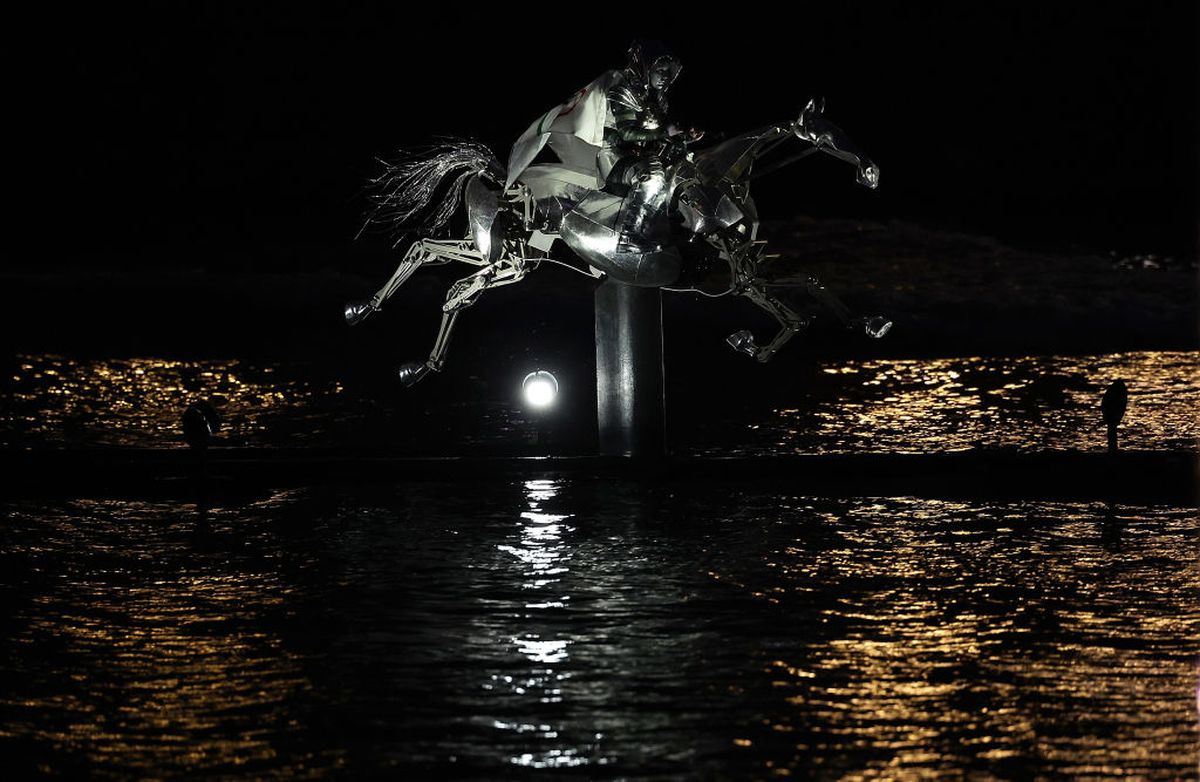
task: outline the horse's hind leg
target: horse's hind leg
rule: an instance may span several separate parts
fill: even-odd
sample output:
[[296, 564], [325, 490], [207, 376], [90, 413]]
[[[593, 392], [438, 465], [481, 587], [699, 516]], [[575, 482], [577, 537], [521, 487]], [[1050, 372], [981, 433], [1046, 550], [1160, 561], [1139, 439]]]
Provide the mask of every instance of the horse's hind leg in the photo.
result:
[[398, 372], [399, 379], [406, 386], [412, 386], [420, 380], [431, 371], [440, 371], [441, 367], [444, 362], [450, 339], [459, 313], [458, 309], [451, 311], [444, 311], [438, 334], [429, 358], [424, 362], [407, 362], [401, 365]]
[[399, 368], [399, 379], [407, 386], [412, 386], [431, 371], [440, 371], [444, 363], [450, 340], [458, 316], [462, 310], [475, 303], [483, 292], [489, 289], [518, 282], [529, 272], [522, 259], [502, 259], [469, 276], [456, 281], [449, 290], [443, 308], [443, 316], [435, 343], [428, 359], [424, 362], [407, 362]]
[[349, 325], [356, 325], [372, 313], [381, 309], [383, 303], [422, 265], [439, 265], [457, 261], [478, 265], [486, 264], [470, 239], [454, 240], [421, 239], [414, 242], [408, 249], [390, 278], [371, 298], [348, 302], [345, 306], [344, 315]]
[[393, 274], [383, 286], [369, 299], [354, 300], [346, 303], [344, 310], [344, 317], [349, 325], [355, 325], [361, 322], [372, 313], [379, 310], [384, 302], [428, 259], [429, 255], [425, 249], [425, 240], [418, 240], [409, 247]]

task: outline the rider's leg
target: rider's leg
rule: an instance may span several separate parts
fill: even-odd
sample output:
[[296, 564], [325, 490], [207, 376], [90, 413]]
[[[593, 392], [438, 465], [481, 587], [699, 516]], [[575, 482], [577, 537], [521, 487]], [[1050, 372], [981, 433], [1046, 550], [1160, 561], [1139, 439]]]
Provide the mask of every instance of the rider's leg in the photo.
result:
[[638, 157], [634, 155], [627, 155], [616, 160], [605, 178], [605, 183], [601, 189], [613, 195], [623, 198], [628, 195], [630, 190], [631, 170], [638, 161]]

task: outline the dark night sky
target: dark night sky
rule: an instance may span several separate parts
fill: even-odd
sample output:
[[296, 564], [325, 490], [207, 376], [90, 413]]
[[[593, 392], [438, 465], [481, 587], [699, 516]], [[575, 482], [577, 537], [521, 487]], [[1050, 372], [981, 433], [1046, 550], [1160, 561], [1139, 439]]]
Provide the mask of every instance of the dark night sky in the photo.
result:
[[734, 132], [794, 116], [810, 94], [826, 95], [829, 115], [871, 153], [883, 170], [881, 190], [873, 194], [853, 186], [850, 170], [832, 160], [807, 162], [763, 182], [757, 197], [766, 218], [800, 213], [902, 219], [994, 235], [1018, 244], [1190, 252], [1196, 236], [1196, 11], [1186, 3], [894, 3], [883, 5], [730, 3], [726, 6], [639, 19], [647, 3], [630, 3], [589, 19], [593, 2], [568, 12], [504, 2], [481, 14], [457, 3], [431, 4], [415, 14], [407, 4], [163, 3], [119, 10], [46, 10], [30, 28], [31, 164], [39, 184], [29, 188], [20, 229], [37, 233], [36, 264], [76, 263], [102, 257], [153, 258], [153, 263], [213, 262], [230, 253], [252, 256], [258, 248], [291, 248], [290, 264], [333, 266], [357, 230], [362, 182], [378, 154], [440, 134], [471, 135], [492, 145], [501, 158], [530, 121], [608, 67], [619, 66], [631, 37], [658, 37], [673, 45], [685, 63], [672, 100], [677, 114], [707, 129]]

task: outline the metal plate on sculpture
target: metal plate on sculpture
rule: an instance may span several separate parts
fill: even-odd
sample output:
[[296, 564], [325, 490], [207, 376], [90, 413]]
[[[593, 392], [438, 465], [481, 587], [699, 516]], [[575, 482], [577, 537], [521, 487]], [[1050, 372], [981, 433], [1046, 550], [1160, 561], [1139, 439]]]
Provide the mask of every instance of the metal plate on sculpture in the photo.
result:
[[599, 269], [618, 281], [637, 286], [660, 286], [669, 284], [678, 278], [682, 263], [679, 253], [672, 247], [628, 242], [617, 229], [626, 211], [626, 200], [601, 191], [593, 191], [564, 216], [560, 230], [561, 237], [571, 248], [592, 266]]

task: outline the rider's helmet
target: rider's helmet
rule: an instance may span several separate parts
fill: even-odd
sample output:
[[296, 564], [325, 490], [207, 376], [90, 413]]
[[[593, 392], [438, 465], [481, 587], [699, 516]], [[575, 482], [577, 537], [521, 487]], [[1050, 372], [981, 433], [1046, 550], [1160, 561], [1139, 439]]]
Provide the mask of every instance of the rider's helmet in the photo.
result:
[[646, 87], [657, 92], [664, 93], [677, 78], [682, 68], [680, 61], [666, 46], [659, 42], [651, 40], [634, 40], [629, 48], [627, 68], [638, 76]]

